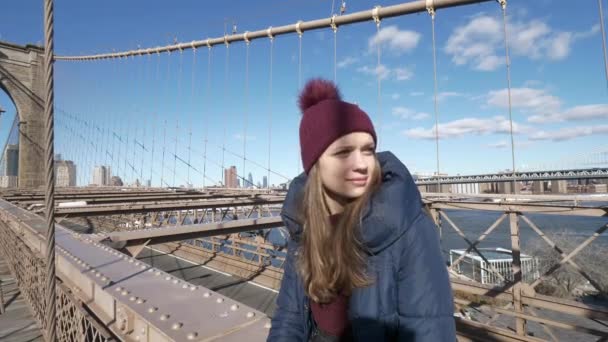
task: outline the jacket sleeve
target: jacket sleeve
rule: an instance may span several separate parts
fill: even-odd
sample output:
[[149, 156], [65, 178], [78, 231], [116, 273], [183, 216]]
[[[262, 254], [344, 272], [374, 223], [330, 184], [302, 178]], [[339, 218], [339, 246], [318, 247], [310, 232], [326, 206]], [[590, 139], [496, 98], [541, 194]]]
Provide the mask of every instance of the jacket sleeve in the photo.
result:
[[296, 341], [306, 342], [306, 333], [304, 323], [303, 303], [304, 299], [303, 289], [295, 268], [295, 243], [291, 239], [288, 246], [288, 251], [284, 266], [284, 273], [277, 301], [277, 307], [273, 315], [271, 327], [267, 341], [285, 341], [287, 342]]
[[442, 256], [437, 232], [433, 221], [421, 210], [405, 233], [400, 237], [401, 251], [398, 274], [398, 302], [399, 324], [398, 333], [400, 341], [433, 342], [456, 341], [453, 299], [450, 281], [446, 266]]

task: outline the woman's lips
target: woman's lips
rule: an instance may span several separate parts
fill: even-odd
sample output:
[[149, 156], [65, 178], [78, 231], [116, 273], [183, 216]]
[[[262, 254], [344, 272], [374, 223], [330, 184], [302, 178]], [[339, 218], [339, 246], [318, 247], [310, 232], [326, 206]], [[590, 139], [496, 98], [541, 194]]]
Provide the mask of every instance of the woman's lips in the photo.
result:
[[357, 178], [353, 178], [347, 179], [347, 181], [357, 186], [365, 186], [367, 182], [368, 178], [366, 177], [359, 177]]

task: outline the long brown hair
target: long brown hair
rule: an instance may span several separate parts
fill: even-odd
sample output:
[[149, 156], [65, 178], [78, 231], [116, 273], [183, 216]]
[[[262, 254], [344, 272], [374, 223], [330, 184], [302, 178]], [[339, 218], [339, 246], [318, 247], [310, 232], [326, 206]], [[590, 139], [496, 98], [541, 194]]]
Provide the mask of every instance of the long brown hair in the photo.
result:
[[359, 232], [362, 210], [372, 194], [380, 184], [381, 172], [379, 162], [375, 159], [376, 166], [370, 180], [370, 186], [364, 194], [346, 204], [337, 226], [332, 225], [329, 218], [330, 213], [325, 202], [324, 195], [325, 191], [317, 164], [310, 169], [300, 212], [303, 225], [303, 232], [301, 248], [298, 260], [298, 271], [302, 277], [307, 295], [313, 300], [320, 303], [327, 303], [338, 294], [350, 295], [352, 289], [369, 285], [372, 281], [366, 273], [365, 254], [360, 239]]

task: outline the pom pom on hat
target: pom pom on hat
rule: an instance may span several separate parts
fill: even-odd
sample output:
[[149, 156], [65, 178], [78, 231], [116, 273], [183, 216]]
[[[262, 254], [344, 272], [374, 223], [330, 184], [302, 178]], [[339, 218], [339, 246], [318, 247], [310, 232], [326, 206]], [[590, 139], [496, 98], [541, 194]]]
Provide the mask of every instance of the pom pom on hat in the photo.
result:
[[340, 92], [334, 83], [330, 81], [321, 79], [313, 79], [308, 81], [299, 96], [298, 104], [302, 114], [309, 108], [325, 100], [341, 100]]

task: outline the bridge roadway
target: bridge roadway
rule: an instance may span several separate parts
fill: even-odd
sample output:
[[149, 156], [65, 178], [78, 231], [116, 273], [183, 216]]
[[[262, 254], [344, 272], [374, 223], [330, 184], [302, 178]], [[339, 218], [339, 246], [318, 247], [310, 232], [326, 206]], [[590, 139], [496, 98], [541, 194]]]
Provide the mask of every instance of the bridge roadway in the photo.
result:
[[228, 297], [262, 312], [271, 317], [274, 313], [276, 306], [275, 302], [278, 291], [256, 284], [245, 279], [241, 279], [207, 266], [198, 264], [175, 255], [165, 253], [156, 249], [153, 247], [147, 247], [138, 255], [137, 259], [142, 261], [171, 275], [195, 285], [199, 285]]

